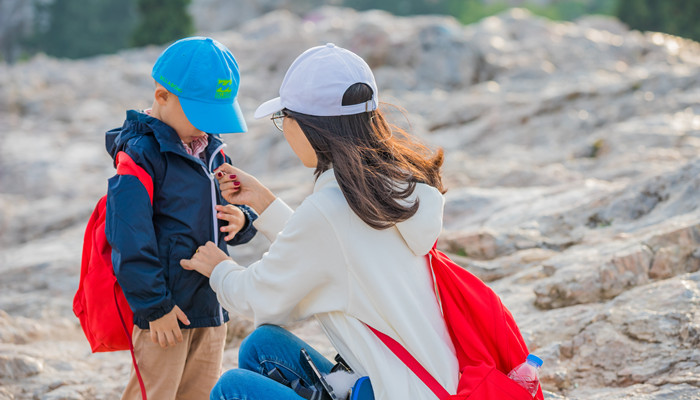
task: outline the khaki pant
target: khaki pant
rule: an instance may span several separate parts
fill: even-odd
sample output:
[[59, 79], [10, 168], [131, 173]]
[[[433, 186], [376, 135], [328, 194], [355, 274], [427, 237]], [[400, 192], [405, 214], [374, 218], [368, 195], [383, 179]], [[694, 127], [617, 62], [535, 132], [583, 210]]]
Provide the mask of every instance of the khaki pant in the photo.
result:
[[[151, 341], [149, 330], [143, 330], [135, 326], [132, 335], [136, 358], [149, 400], [200, 400], [209, 399], [209, 393], [221, 375], [222, 362], [226, 333], [226, 325], [216, 327], [182, 329], [183, 342], [164, 349]], [[132, 365], [130, 378], [121, 400], [138, 400], [142, 399], [138, 379]]]

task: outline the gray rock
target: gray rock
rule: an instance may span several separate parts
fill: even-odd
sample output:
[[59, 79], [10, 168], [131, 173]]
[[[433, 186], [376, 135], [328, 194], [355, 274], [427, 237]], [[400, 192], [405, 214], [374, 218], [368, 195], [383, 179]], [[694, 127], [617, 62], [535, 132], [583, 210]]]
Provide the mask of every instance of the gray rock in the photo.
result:
[[211, 33], [238, 28], [246, 23], [257, 19], [262, 15], [279, 8], [290, 9], [296, 12], [305, 12], [309, 10], [313, 3], [321, 3], [312, 1], [294, 2], [287, 0], [246, 0], [238, 1], [234, 3], [220, 0], [197, 0], [192, 1], [188, 9], [193, 18], [195, 26], [198, 31]]
[[[547, 346], [537, 350], [545, 356], [545, 362], [555, 367], [543, 369], [542, 380], [568, 392], [574, 398], [584, 398], [588, 392], [592, 397], [591, 387], [613, 387], [652, 383], [658, 387], [670, 384], [676, 385], [685, 383], [696, 384], [700, 370], [697, 347], [698, 335], [698, 303], [700, 299], [700, 276], [696, 274], [687, 275], [629, 290], [605, 306], [597, 306], [597, 311], [589, 310], [583, 306], [547, 312], [539, 321], [542, 326], [535, 333], [534, 344], [543, 343]], [[578, 389], [575, 384], [585, 377], [587, 389]], [[553, 328], [547, 321], [558, 321], [554, 332], [547, 332], [545, 327]], [[557, 338], [573, 338], [562, 342], [558, 348], [550, 343], [557, 343]]]
[[6, 388], [2, 387], [0, 387], [0, 400], [15, 400], [15, 396]]
[[42, 400], [83, 400], [87, 399], [94, 398], [94, 389], [86, 386], [63, 386], [44, 394], [39, 398]]
[[650, 278], [655, 279], [663, 279], [678, 275], [687, 272], [694, 272], [700, 270], [700, 259], [694, 256], [700, 244], [700, 225], [695, 225], [652, 237], [646, 244], [654, 251], [654, 258], [649, 273]]
[[25, 355], [16, 355], [0, 354], [0, 379], [20, 379], [36, 375], [42, 372], [44, 368], [44, 365], [42, 361]]
[[652, 259], [652, 252], [647, 248], [640, 246], [636, 246], [619, 253], [615, 254], [611, 261], [602, 265], [599, 271], [601, 295], [604, 299], [612, 298], [622, 293], [632, 287], [643, 285], [649, 282], [648, 273]]

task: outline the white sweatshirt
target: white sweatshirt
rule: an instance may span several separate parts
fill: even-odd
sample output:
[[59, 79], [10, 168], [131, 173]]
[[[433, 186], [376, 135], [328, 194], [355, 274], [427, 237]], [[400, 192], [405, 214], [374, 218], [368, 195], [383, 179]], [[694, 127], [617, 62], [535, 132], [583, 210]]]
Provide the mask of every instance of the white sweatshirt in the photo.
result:
[[254, 319], [256, 327], [262, 324], [284, 325], [315, 315], [335, 348], [356, 373], [369, 376], [377, 400], [433, 399], [437, 398], [363, 323], [367, 324], [397, 340], [451, 393], [455, 393], [458, 381], [458, 362], [435, 296], [425, 255], [431, 249], [441, 230], [444, 199], [439, 190], [424, 184], [418, 184], [414, 193], [420, 200], [419, 209], [413, 217], [389, 229], [377, 230], [364, 223], [350, 208], [339, 187], [332, 170], [328, 170], [318, 178], [312, 194], [294, 211], [278, 198], [254, 222], [255, 227], [273, 242], [268, 252], [258, 261], [246, 268], [226, 260], [215, 267], [209, 282], [226, 310]]

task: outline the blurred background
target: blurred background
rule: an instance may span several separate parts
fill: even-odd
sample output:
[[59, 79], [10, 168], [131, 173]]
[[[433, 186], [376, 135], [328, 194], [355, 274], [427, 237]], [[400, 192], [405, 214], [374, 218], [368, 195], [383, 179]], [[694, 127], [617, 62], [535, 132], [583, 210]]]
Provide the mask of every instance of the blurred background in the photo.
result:
[[[128, 352], [92, 354], [71, 307], [80, 272], [81, 247], [86, 223], [115, 169], [105, 149], [104, 132], [122, 125], [126, 110], [148, 108], [153, 100], [152, 65], [169, 42], [191, 34], [210, 35], [231, 49], [241, 68], [239, 99], [250, 132], [222, 136], [235, 165], [254, 174], [294, 208], [313, 190], [312, 171], [302, 166], [269, 119], [254, 120], [252, 113], [261, 102], [277, 96], [285, 70], [299, 54], [310, 47], [332, 42], [358, 53], [372, 66], [378, 85], [381, 111], [429, 146], [445, 148], [443, 176], [448, 189], [439, 248], [494, 289], [514, 315], [530, 350], [545, 361], [540, 377], [548, 400], [579, 399], [629, 400], [700, 399], [700, 42], [700, 0], [350, 0], [327, 2], [309, 0], [0, 0], [0, 400], [66, 400], [119, 399], [131, 367]], [[230, 325], [223, 367], [236, 367], [238, 343], [252, 330], [251, 322], [235, 317]], [[336, 353], [317, 324], [311, 319], [291, 328], [331, 358]], [[243, 266], [258, 260], [270, 244], [258, 236], [249, 244], [228, 249]]]
[[11, 63], [23, 60], [40, 51], [54, 57], [77, 58], [113, 53], [122, 49], [152, 44], [164, 44], [194, 33], [236, 29], [248, 20], [276, 9], [286, 9], [298, 14], [303, 14], [322, 5], [342, 6], [359, 10], [378, 9], [402, 16], [425, 14], [451, 15], [466, 25], [513, 7], [525, 8], [534, 14], [554, 20], [570, 21], [589, 14], [615, 16], [632, 29], [663, 32], [696, 40], [700, 39], [700, 24], [696, 23], [700, 11], [700, 1], [694, 0], [667, 1], [663, 0], [332, 0], [328, 1], [312, 0], [96, 0], [0, 0], [0, 59]]

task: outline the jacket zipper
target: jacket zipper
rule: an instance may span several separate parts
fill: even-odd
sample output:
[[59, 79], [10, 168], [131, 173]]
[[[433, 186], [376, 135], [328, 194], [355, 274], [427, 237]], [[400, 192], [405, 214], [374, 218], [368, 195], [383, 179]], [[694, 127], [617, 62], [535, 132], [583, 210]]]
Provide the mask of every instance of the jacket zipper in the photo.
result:
[[[215, 180], [216, 179], [212, 169], [213, 165], [214, 158], [219, 154], [226, 145], [225, 143], [221, 143], [212, 154], [208, 162], [208, 169], [203, 166], [202, 167], [210, 180], [212, 210], [214, 242], [218, 246], [218, 238], [219, 234], [218, 221], [216, 214], [217, 196]], [[219, 303], [219, 319], [222, 326], [224, 323], [224, 319], [222, 306]]]
[[215, 179], [216, 179], [212, 169], [214, 159], [219, 152], [227, 145], [222, 143], [212, 154], [208, 162], [208, 169], [203, 166], [202, 167], [210, 181], [211, 199], [213, 229], [214, 242], [218, 247], [218, 220], [216, 216], [217, 195], [216, 188]]

